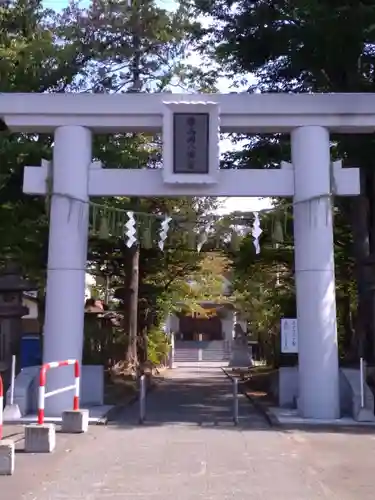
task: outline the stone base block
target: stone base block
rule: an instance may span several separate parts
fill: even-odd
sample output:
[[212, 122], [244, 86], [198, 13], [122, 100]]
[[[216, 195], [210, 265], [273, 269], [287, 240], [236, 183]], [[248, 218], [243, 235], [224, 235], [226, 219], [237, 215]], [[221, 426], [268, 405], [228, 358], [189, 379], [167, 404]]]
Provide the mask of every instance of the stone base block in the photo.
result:
[[9, 440], [0, 440], [0, 475], [11, 475], [14, 473], [15, 461], [15, 446], [13, 441]]
[[88, 431], [89, 421], [89, 410], [85, 409], [75, 410], [64, 411], [62, 414], [62, 432], [67, 433], [84, 433]]
[[31, 424], [25, 426], [25, 452], [30, 453], [48, 453], [52, 452], [55, 448], [56, 444], [56, 429], [55, 424]]

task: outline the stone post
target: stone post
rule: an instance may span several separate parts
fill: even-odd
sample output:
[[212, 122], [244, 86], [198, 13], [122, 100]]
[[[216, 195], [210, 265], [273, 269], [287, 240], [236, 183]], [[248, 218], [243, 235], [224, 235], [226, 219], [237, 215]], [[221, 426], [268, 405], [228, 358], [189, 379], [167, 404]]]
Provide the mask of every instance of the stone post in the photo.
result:
[[[88, 224], [89, 209], [88, 200], [89, 167], [92, 159], [92, 136], [89, 129], [78, 126], [65, 126], [56, 129], [54, 139], [53, 164], [53, 189], [51, 205], [47, 277], [46, 310], [45, 317], [43, 362], [59, 361], [67, 359], [77, 359], [81, 362], [83, 345], [85, 284], [85, 273], [87, 254]], [[72, 409], [73, 393], [67, 392], [46, 399], [45, 416], [60, 416], [63, 411]], [[48, 392], [73, 384], [73, 372], [71, 367], [64, 367], [49, 371], [47, 379]]]
[[302, 417], [320, 419], [334, 419], [340, 417], [339, 398], [339, 380], [334, 261], [333, 228], [331, 200], [329, 195], [332, 190], [330, 168], [330, 137], [327, 129], [317, 126], [308, 126], [295, 129], [292, 133], [292, 159], [295, 183], [294, 231], [295, 245], [295, 267], [299, 347], [299, 407]]

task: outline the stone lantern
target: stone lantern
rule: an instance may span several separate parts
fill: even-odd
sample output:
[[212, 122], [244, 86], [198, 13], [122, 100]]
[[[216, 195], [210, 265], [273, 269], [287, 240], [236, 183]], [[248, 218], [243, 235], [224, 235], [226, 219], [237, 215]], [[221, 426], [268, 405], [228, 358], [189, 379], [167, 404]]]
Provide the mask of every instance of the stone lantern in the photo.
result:
[[29, 310], [23, 304], [23, 293], [27, 291], [35, 290], [35, 286], [21, 277], [20, 267], [13, 263], [8, 263], [6, 267], [0, 276], [0, 372], [5, 372], [10, 368], [12, 355], [17, 355], [19, 352], [20, 342], [22, 335], [22, 317], [28, 314]]

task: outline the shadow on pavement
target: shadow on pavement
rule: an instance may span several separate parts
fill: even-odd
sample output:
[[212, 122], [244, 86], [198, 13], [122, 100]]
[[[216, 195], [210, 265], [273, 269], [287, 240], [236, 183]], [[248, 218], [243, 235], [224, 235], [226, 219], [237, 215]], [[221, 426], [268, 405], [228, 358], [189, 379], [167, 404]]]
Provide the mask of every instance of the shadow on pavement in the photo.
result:
[[[142, 426], [146, 427], [166, 425], [177, 425], [181, 424], [220, 429], [226, 428], [239, 429], [250, 429], [269, 430], [269, 425], [265, 417], [258, 412], [242, 394], [239, 398], [239, 418], [238, 425], [234, 426], [233, 415], [233, 398], [231, 384], [221, 378], [209, 377], [205, 377], [197, 379], [186, 379], [180, 378], [172, 380], [166, 379], [154, 390], [149, 393], [146, 402], [146, 419]], [[122, 427], [128, 427], [139, 426], [139, 403], [135, 402], [132, 406], [123, 409], [114, 416], [110, 424]]]
[[108, 422], [108, 426], [126, 429], [139, 428], [147, 428], [166, 425], [173, 426], [183, 425], [214, 430], [260, 431], [289, 433], [297, 431], [311, 433], [359, 434], [368, 435], [375, 434], [375, 427], [347, 426], [339, 426], [327, 424], [311, 425], [302, 424], [278, 425], [271, 425], [264, 412], [253, 404], [244, 394], [239, 395], [239, 417], [238, 424], [234, 426], [233, 415], [233, 397], [231, 384], [222, 378], [214, 377], [203, 377], [201, 378], [178, 378], [171, 380], [165, 379], [153, 390], [148, 395], [146, 401], [146, 417], [143, 424], [139, 424], [139, 401], [134, 402], [131, 406], [119, 409]]

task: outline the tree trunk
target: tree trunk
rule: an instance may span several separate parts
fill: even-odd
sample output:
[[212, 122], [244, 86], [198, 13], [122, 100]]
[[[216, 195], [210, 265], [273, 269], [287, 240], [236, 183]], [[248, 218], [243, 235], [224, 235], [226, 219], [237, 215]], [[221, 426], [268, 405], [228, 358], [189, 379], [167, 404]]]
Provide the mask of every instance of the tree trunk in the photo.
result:
[[[368, 223], [368, 201], [366, 196], [363, 194], [352, 200], [350, 214], [350, 218], [353, 235], [353, 255], [356, 264], [355, 269], [357, 285], [357, 290], [358, 302], [355, 327], [357, 343], [359, 350], [358, 355], [367, 354], [366, 357], [370, 363], [373, 359], [373, 349], [371, 311], [372, 307], [368, 289], [369, 280], [367, 267], [365, 263], [368, 258], [370, 253]], [[363, 186], [364, 180], [364, 174], [361, 169], [361, 183]], [[363, 189], [362, 193], [366, 192]]]
[[375, 174], [372, 166], [367, 169], [367, 182], [368, 188], [367, 192], [369, 233], [370, 249], [370, 259], [366, 269], [368, 278], [369, 314], [370, 331], [371, 333], [370, 338], [371, 342], [367, 342], [366, 348], [372, 353], [368, 360], [371, 364], [375, 364]]
[[[129, 289], [130, 296], [129, 303], [129, 342], [128, 347], [127, 360], [135, 366], [138, 365], [138, 309], [139, 283], [139, 271], [140, 249], [139, 244], [135, 244], [131, 249], [131, 265]], [[130, 27], [133, 33], [132, 38], [132, 42], [134, 53], [131, 62], [132, 82], [132, 86], [128, 91], [134, 93], [140, 92], [142, 84], [140, 77], [141, 72], [140, 27], [141, 29], [139, 7], [136, 3], [132, 2], [132, 14], [130, 20]], [[131, 204], [136, 206], [139, 201], [135, 198], [130, 199]]]
[[344, 350], [345, 358], [349, 361], [357, 359], [358, 353], [357, 346], [355, 340], [355, 335], [353, 326], [353, 322], [351, 305], [351, 299], [349, 287], [349, 282], [346, 281], [343, 287], [343, 296], [340, 301], [341, 305], [341, 316], [344, 336], [343, 341], [343, 346]]
[[138, 328], [138, 298], [139, 276], [139, 256], [140, 252], [139, 245], [135, 245], [130, 249], [131, 255], [131, 267], [128, 292], [129, 296], [128, 333], [129, 339], [127, 355], [127, 361], [135, 366], [138, 364], [137, 346]]
[[146, 327], [144, 327], [142, 331], [142, 362], [144, 363], [148, 361], [148, 328]]

